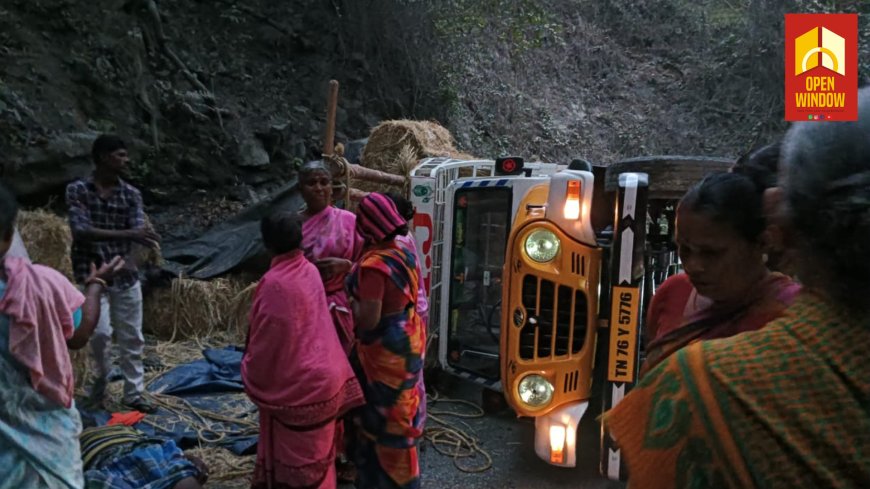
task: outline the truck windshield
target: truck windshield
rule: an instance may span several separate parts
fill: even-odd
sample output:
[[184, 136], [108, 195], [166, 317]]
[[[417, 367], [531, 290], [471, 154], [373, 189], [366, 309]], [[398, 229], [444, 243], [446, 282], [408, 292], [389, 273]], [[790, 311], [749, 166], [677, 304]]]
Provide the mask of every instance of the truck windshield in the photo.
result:
[[448, 321], [448, 362], [451, 366], [472, 372], [488, 378], [496, 379], [500, 378], [499, 363], [500, 311], [502, 288], [502, 272], [511, 220], [512, 192], [510, 187], [492, 188], [475, 187], [456, 191], [453, 206], [453, 238], [451, 256], [450, 299]]

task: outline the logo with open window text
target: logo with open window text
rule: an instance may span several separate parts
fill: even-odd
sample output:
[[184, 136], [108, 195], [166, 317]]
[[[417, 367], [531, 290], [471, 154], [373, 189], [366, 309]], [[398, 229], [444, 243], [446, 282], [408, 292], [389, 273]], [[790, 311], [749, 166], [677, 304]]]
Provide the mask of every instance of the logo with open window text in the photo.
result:
[[785, 18], [786, 23], [785, 70], [785, 120], [790, 121], [857, 121], [857, 57], [858, 31], [857, 14], [787, 14]]

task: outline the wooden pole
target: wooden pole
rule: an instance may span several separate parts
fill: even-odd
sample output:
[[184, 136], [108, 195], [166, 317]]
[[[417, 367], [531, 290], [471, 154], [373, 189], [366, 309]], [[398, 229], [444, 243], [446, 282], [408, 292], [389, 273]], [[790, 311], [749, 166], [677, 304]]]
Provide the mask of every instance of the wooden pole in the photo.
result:
[[362, 180], [370, 182], [394, 185], [401, 187], [405, 184], [405, 177], [360, 166], [351, 164], [348, 167], [349, 176], [353, 179]]
[[326, 124], [323, 146], [323, 155], [332, 155], [334, 152], [334, 144], [336, 117], [339, 83], [337, 80], [330, 80], [327, 103]]

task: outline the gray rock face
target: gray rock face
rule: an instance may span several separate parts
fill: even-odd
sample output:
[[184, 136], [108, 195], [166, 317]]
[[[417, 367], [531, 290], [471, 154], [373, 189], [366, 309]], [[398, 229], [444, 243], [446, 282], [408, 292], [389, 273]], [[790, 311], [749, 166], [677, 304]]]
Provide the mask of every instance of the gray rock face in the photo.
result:
[[364, 148], [368, 141], [368, 138], [362, 138], [364, 139], [359, 139], [348, 142], [345, 147], [345, 158], [352, 164], [361, 164], [361, 156]]
[[239, 165], [245, 167], [262, 167], [270, 165], [270, 157], [260, 140], [252, 138], [241, 145], [240, 150], [240, 154]]
[[15, 161], [8, 174], [4, 176], [3, 180], [17, 195], [26, 196], [50, 191], [71, 181], [88, 175], [92, 168], [90, 153], [92, 143], [99, 134], [95, 132], [76, 132], [62, 134], [55, 137], [43, 146], [31, 148]]

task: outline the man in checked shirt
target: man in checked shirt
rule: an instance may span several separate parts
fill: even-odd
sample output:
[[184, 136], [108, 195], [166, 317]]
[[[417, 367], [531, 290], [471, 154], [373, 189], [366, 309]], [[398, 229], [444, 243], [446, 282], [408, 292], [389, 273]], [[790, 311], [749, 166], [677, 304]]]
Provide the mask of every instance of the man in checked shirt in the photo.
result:
[[143, 396], [144, 388], [142, 356], [144, 347], [142, 328], [142, 293], [135, 262], [130, 255], [134, 242], [151, 247], [158, 247], [159, 235], [145, 228], [141, 192], [120, 178], [129, 160], [124, 140], [112, 135], [101, 135], [94, 142], [91, 153], [96, 167], [91, 176], [75, 181], [67, 186], [66, 193], [70, 225], [73, 234], [72, 259], [75, 278], [80, 283], [84, 283], [93, 262], [97, 267], [117, 256], [124, 257], [129, 266], [117, 273], [102, 297], [100, 320], [90, 342], [97, 367], [97, 376], [91, 394], [92, 401], [102, 404], [111, 367], [110, 356], [113, 329], [120, 349], [119, 364], [125, 381], [123, 403], [139, 412], [153, 413], [157, 408]]

